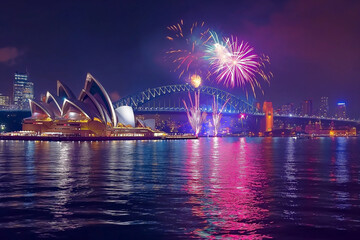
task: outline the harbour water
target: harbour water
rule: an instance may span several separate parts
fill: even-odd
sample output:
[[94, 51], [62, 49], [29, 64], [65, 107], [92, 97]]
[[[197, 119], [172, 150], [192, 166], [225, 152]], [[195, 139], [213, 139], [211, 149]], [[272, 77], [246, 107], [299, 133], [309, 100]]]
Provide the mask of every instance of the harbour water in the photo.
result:
[[358, 239], [360, 231], [360, 138], [329, 138], [307, 139], [281, 138], [201, 138], [196, 140], [179, 140], [84, 142], [0, 141], [0, 239], [187, 239], [194, 238], [217, 239], [261, 239], [265, 238], [284, 239]]

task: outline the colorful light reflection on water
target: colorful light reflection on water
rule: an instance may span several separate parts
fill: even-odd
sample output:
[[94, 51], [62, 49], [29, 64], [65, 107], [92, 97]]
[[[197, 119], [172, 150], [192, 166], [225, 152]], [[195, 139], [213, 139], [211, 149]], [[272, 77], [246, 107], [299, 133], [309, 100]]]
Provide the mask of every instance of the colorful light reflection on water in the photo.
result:
[[197, 203], [193, 210], [194, 215], [208, 219], [208, 226], [203, 229], [196, 229], [193, 233], [201, 237], [220, 235], [224, 237], [239, 238], [243, 238], [245, 234], [251, 239], [265, 237], [267, 236], [256, 233], [256, 230], [261, 229], [265, 226], [261, 221], [268, 216], [268, 210], [261, 206], [264, 202], [262, 190], [268, 184], [263, 170], [255, 167], [256, 163], [253, 158], [257, 150], [256, 145], [250, 146], [245, 143], [245, 138], [241, 138], [239, 141], [227, 144], [221, 138], [214, 138], [211, 144], [209, 164], [209, 171], [202, 175], [204, 163], [204, 154], [199, 150], [205, 148], [198, 145], [203, 142], [188, 142], [187, 148], [189, 153], [187, 161], [187, 170], [190, 176], [186, 189], [193, 197], [190, 203]]
[[130, 239], [172, 239], [176, 238], [235, 239], [261, 239], [266, 238], [299, 239], [308, 238], [325, 239], [352, 238], [359, 234], [360, 193], [360, 140], [356, 138], [331, 138], [309, 139], [277, 138], [201, 138], [197, 140], [176, 141], [70, 142], [40, 142], [0, 141], [0, 239], [42, 238], [79, 239], [118, 239], [122, 237]]

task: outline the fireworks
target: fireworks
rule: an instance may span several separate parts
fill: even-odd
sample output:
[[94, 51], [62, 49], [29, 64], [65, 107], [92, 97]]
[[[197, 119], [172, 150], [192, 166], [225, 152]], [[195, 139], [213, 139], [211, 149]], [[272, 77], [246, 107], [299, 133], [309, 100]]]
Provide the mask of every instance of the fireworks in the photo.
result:
[[189, 109], [185, 101], [183, 100], [184, 105], [186, 109], [187, 113], [188, 120], [191, 126], [194, 131], [197, 137], [202, 127], [202, 125], [206, 118], [206, 113], [201, 113], [200, 106], [200, 93], [199, 91], [194, 93], [194, 102], [193, 102], [189, 91], [190, 107]]
[[201, 81], [202, 81], [200, 76], [196, 74], [193, 74], [190, 79], [191, 81], [192, 86], [196, 88], [197, 88], [201, 85]]
[[[257, 70], [259, 64], [256, 60], [258, 55], [252, 54], [253, 49], [246, 43], [242, 42], [238, 44], [236, 39], [227, 39], [226, 44], [226, 50], [219, 51], [223, 53], [219, 57], [219, 63], [215, 65], [215, 71], [218, 75], [218, 82], [223, 82], [227, 86], [233, 87], [238, 86], [243, 86], [247, 83], [252, 84], [253, 81], [256, 81], [255, 76], [256, 68]], [[219, 46], [216, 48], [220, 48]], [[223, 48], [223, 46], [220, 47]]]
[[222, 112], [225, 106], [229, 100], [230, 99], [227, 99], [220, 110], [218, 108], [218, 103], [217, 98], [216, 100], [214, 95], [214, 101], [212, 107], [213, 112], [212, 115], [214, 127], [214, 136], [217, 136], [219, 127], [220, 127], [220, 121], [222, 117]]
[[203, 57], [205, 53], [204, 51], [206, 45], [211, 38], [209, 31], [205, 26], [205, 22], [199, 23], [196, 22], [192, 24], [190, 28], [185, 26], [182, 19], [178, 24], [167, 27], [170, 33], [166, 38], [172, 42], [173, 47], [166, 52], [171, 61], [175, 66], [174, 72], [179, 72], [179, 79], [186, 73], [193, 74], [195, 73], [200, 74], [203, 70], [206, 76], [208, 72], [208, 67], [203, 66], [207, 64]]
[[257, 78], [260, 78], [268, 82], [272, 74], [266, 74], [266, 66], [269, 62], [269, 58], [265, 56], [259, 56], [254, 53], [254, 49], [249, 44], [242, 41], [238, 42], [237, 37], [225, 38], [221, 42], [216, 33], [212, 32], [210, 33], [214, 43], [207, 45], [206, 54], [205, 58], [209, 61], [211, 69], [216, 76], [217, 83], [222, 83], [228, 87], [235, 87], [237, 86], [245, 88], [249, 86], [256, 97], [255, 88], [259, 88], [261, 91], [261, 85]]
[[220, 42], [215, 34], [216, 37], [214, 45], [209, 48], [207, 52], [212, 53], [209, 58], [210, 64], [214, 71], [217, 75], [217, 80], [219, 83], [222, 82], [227, 86], [233, 87], [238, 86], [243, 86], [247, 83], [251, 84], [256, 81], [255, 76], [258, 66], [259, 68], [258, 56], [253, 53], [253, 48], [246, 43], [242, 42], [238, 44], [237, 38], [232, 37], [231, 39], [228, 38], [224, 39], [224, 42]]
[[[223, 38], [219, 38], [217, 34], [205, 27], [204, 22], [198, 24], [197, 21], [187, 28], [182, 19], [179, 23], [168, 27], [170, 34], [166, 37], [172, 44], [172, 48], [166, 52], [169, 60], [175, 65], [174, 72], [179, 73], [179, 78], [184, 78], [191, 83], [194, 88], [198, 88], [202, 83], [202, 79], [209, 79], [213, 76], [217, 83], [233, 88], [242, 86], [248, 99], [249, 88], [256, 98], [256, 91], [260, 89], [263, 94], [262, 85], [263, 81], [269, 83], [273, 73], [267, 71], [267, 66], [270, 62], [269, 57], [264, 55], [259, 55], [255, 53], [254, 48], [244, 41], [238, 41], [237, 37]], [[207, 114], [201, 112], [199, 107], [200, 95], [199, 91], [195, 93], [194, 104], [189, 92], [189, 97], [191, 105], [189, 109], [184, 100], [183, 101], [186, 109], [189, 122], [196, 135], [198, 135]], [[214, 97], [213, 111], [214, 134], [217, 135], [223, 110], [229, 100], [227, 100], [219, 110], [217, 102]]]
[[219, 40], [218, 35], [214, 32], [210, 31], [210, 35], [211, 35], [213, 41], [206, 45], [205, 55], [204, 58], [208, 60], [210, 64], [210, 66], [212, 66], [216, 65], [221, 66], [226, 63], [231, 55], [225, 44]]

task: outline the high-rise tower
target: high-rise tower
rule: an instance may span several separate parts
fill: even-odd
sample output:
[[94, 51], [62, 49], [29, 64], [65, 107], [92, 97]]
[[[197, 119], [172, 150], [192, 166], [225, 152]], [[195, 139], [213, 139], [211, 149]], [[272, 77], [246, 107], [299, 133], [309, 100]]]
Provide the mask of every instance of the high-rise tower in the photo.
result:
[[323, 97], [325, 96], [321, 97], [321, 99], [319, 113], [321, 117], [328, 117], [329, 115], [329, 110], [328, 97]]
[[29, 99], [33, 100], [34, 98], [34, 86], [33, 82], [28, 81], [28, 75], [24, 73], [20, 73], [16, 72], [15, 77], [13, 89], [13, 102], [16, 108], [21, 110], [25, 109], [29, 109]]
[[341, 118], [345, 119], [346, 117], [346, 104], [343, 102], [338, 102], [337, 105], [336, 109], [336, 113], [335, 114], [337, 118]]
[[303, 102], [302, 109], [302, 115], [305, 116], [312, 116], [312, 100], [306, 100]]

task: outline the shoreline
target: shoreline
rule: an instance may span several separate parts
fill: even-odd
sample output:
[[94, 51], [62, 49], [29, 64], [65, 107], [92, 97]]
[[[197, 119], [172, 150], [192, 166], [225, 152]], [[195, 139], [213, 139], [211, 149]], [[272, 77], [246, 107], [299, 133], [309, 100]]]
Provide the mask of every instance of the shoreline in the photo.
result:
[[[21, 141], [85, 141], [83, 142], [90, 141], [110, 141], [133, 140], [189, 140], [203, 138], [208, 138], [206, 137], [214, 138], [215, 136], [201, 136], [197, 137], [193, 135], [187, 135], [183, 136], [177, 135], [174, 136], [170, 135], [166, 136], [142, 137], [133, 137], [129, 136], [125, 137], [114, 136], [110, 137], [103, 137], [99, 136], [97, 137], [63, 136], [18, 136], [0, 135], [0, 140]], [[299, 136], [256, 136], [257, 137], [284, 138], [310, 139], [323, 138], [352, 137], [359, 137], [357, 136]], [[222, 138], [233, 137], [255, 137], [255, 136], [216, 136]]]

